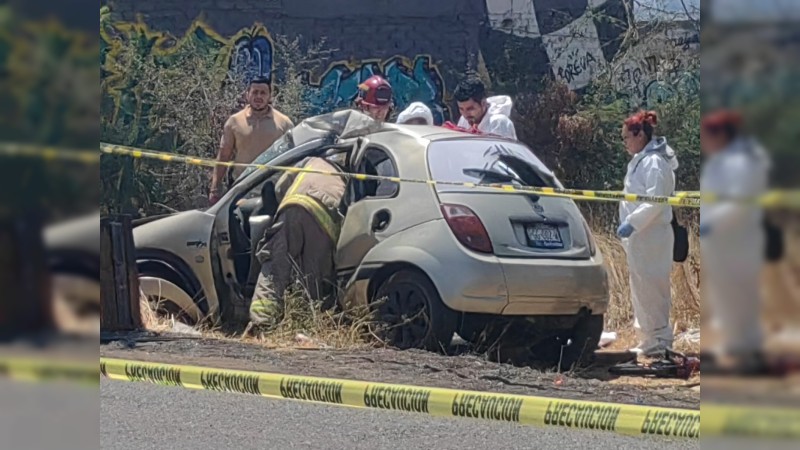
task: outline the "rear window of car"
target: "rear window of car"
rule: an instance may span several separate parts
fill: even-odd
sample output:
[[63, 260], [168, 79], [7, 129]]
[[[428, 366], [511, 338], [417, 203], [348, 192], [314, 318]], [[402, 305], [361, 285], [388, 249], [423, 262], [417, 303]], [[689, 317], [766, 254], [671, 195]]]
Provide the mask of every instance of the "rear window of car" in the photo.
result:
[[[482, 183], [494, 183], [528, 185], [539, 187], [562, 187], [552, 171], [527, 147], [522, 144], [505, 141], [496, 141], [479, 139], [437, 141], [430, 144], [427, 151], [427, 155], [431, 178], [436, 181]], [[457, 186], [437, 185], [437, 191], [461, 189]], [[522, 182], [511, 180], [511, 178], [521, 180]], [[510, 179], [502, 179], [501, 175]]]

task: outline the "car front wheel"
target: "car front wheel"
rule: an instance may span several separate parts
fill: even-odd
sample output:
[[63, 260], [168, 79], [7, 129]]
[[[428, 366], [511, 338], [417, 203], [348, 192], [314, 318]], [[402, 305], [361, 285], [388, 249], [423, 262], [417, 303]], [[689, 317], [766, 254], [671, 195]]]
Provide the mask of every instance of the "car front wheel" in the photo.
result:
[[379, 286], [371, 306], [377, 323], [375, 334], [387, 344], [402, 349], [422, 348], [432, 351], [447, 351], [457, 326], [457, 314], [444, 305], [434, 285], [424, 274], [410, 270], [401, 270], [391, 275]]

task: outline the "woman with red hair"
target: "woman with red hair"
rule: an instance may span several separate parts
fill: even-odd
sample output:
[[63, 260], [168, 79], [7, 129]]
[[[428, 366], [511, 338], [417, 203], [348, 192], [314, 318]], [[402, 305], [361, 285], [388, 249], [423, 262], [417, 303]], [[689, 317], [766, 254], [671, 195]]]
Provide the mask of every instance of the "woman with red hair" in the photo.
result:
[[717, 343], [714, 353], [723, 365], [729, 363], [732, 367], [743, 370], [760, 370], [763, 336], [760, 320], [760, 277], [764, 262], [766, 240], [763, 211], [758, 205], [738, 202], [737, 198], [757, 197], [767, 191], [770, 162], [767, 154], [755, 140], [741, 135], [742, 118], [737, 111], [719, 110], [704, 115], [701, 127], [701, 150], [706, 158], [701, 175], [701, 189], [704, 195], [711, 194], [728, 200], [702, 204], [700, 226], [704, 298], [708, 300], [713, 319], [711, 323], [716, 335]]
[[[640, 343], [631, 351], [648, 356], [663, 355], [664, 350], [671, 347], [673, 339], [672, 330], [669, 322], [671, 305], [671, 287], [670, 276], [673, 259], [674, 236], [671, 224], [672, 212], [670, 205], [626, 201], [619, 204], [620, 224], [617, 232], [626, 251], [630, 277], [631, 302], [633, 306], [634, 326]], [[674, 150], [668, 146], [666, 138], [654, 134], [659, 119], [654, 111], [640, 111], [625, 120], [622, 129], [622, 136], [626, 151], [632, 158], [628, 165], [624, 185], [624, 193], [657, 196], [671, 196], [675, 189], [675, 171], [679, 165]]]

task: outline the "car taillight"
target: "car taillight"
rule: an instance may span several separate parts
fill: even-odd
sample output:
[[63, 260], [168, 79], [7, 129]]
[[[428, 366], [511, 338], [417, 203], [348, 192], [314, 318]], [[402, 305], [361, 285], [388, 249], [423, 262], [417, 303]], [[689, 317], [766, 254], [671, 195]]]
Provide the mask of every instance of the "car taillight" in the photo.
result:
[[441, 207], [444, 217], [455, 236], [463, 245], [472, 250], [483, 253], [492, 253], [493, 249], [489, 236], [482, 222], [472, 210], [466, 206], [449, 204], [443, 204]]
[[591, 256], [595, 256], [597, 251], [596, 242], [593, 236], [593, 234], [586, 220], [582, 216], [582, 222], [587, 236], [588, 244], [589, 242], [590, 254]]

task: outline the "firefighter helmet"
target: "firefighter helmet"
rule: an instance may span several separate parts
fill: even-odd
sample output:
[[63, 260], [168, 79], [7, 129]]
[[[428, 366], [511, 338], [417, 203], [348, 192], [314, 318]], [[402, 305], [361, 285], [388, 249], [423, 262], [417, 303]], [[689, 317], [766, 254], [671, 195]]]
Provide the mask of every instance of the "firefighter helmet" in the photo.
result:
[[393, 93], [392, 88], [388, 81], [379, 75], [374, 75], [358, 85], [358, 95], [356, 101], [356, 105], [381, 106], [391, 105]]

